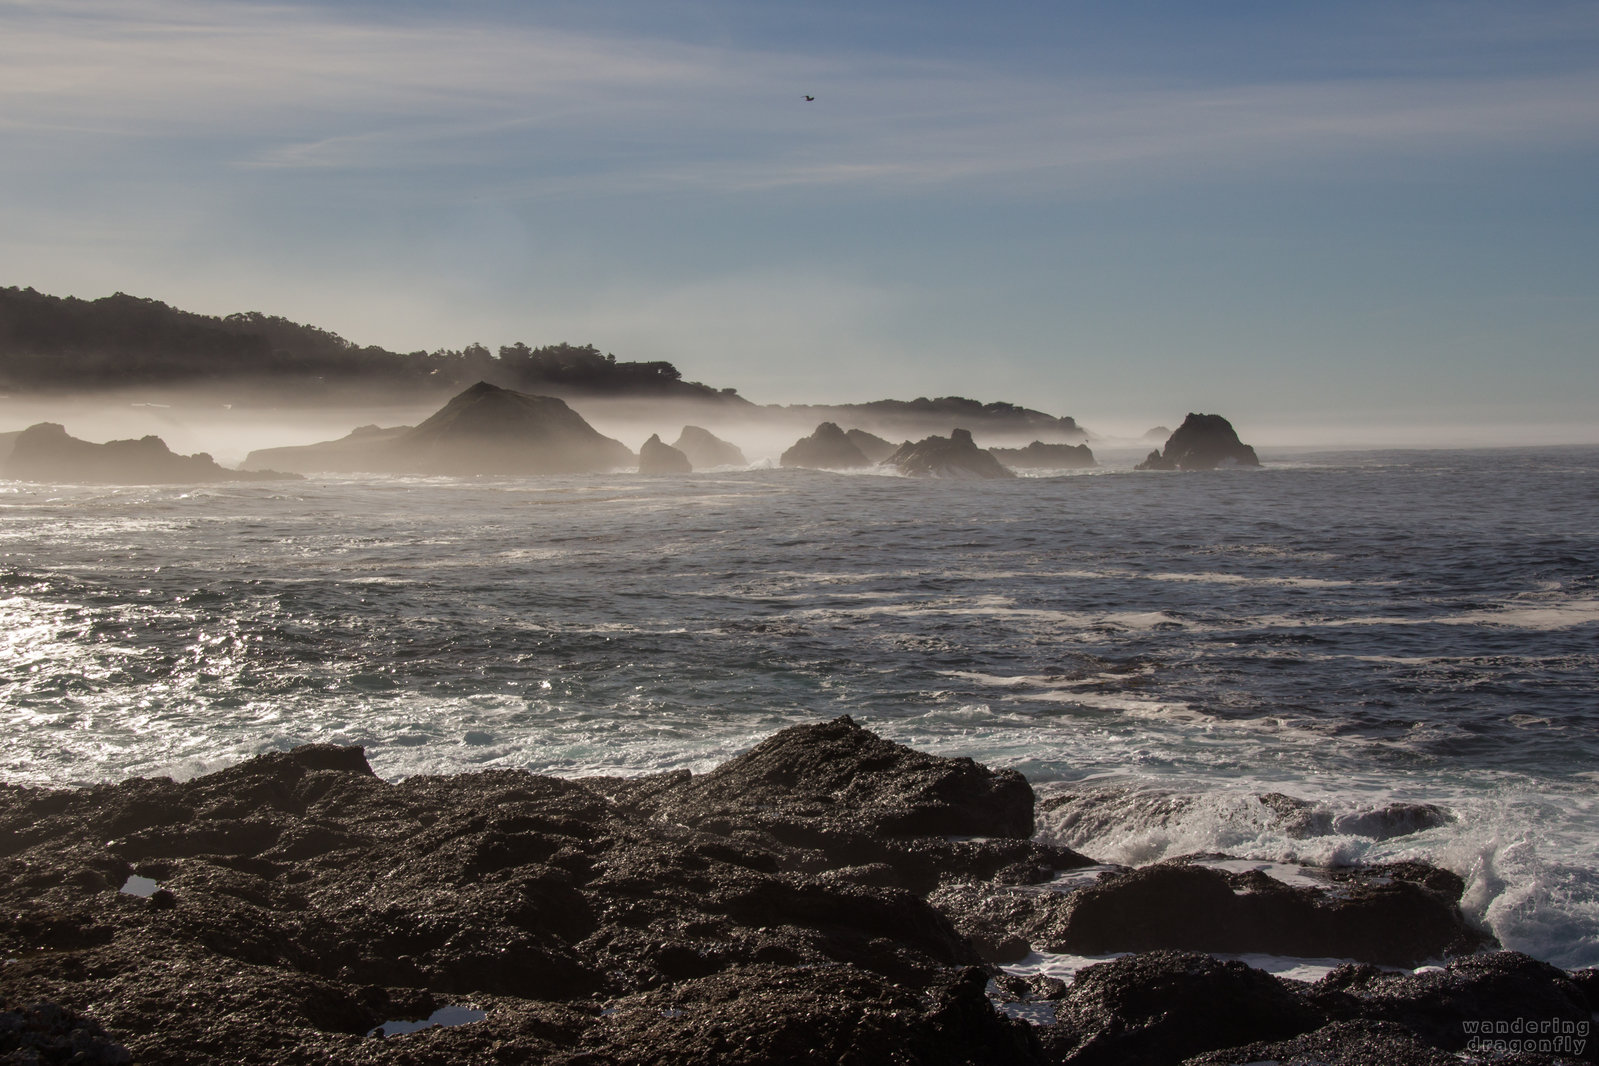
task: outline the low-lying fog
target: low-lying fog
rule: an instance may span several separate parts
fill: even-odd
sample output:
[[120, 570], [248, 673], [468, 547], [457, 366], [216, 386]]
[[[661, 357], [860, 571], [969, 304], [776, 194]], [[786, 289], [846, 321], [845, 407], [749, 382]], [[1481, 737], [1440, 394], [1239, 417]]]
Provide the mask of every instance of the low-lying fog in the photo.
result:
[[[336, 440], [362, 425], [417, 425], [448, 399], [388, 405], [261, 404], [220, 395], [165, 396], [158, 402], [145, 395], [103, 394], [52, 398], [0, 398], [0, 435], [41, 422], [60, 422], [73, 437], [95, 442], [155, 435], [180, 455], [206, 451], [223, 466], [237, 467], [252, 450]], [[1252, 420], [1245, 410], [1218, 410], [1232, 421], [1242, 440], [1260, 449], [1312, 449], [1501, 447], [1599, 443], [1599, 425], [1563, 423], [1484, 425], [1283, 422], [1280, 417]], [[567, 402], [598, 430], [636, 451], [652, 433], [671, 444], [687, 424], [698, 425], [740, 447], [753, 465], [776, 460], [785, 449], [815, 428], [816, 416], [762, 407], [734, 407], [637, 399], [571, 399]], [[1164, 443], [1164, 434], [1149, 435], [1155, 427], [1176, 428], [1187, 412], [1177, 411], [1095, 416], [1092, 408], [1048, 413], [1072, 416], [1090, 434], [1088, 442], [1102, 461], [1115, 456], [1138, 456]], [[1018, 446], [1026, 440], [988, 438], [980, 429], [975, 434], [980, 445]]]

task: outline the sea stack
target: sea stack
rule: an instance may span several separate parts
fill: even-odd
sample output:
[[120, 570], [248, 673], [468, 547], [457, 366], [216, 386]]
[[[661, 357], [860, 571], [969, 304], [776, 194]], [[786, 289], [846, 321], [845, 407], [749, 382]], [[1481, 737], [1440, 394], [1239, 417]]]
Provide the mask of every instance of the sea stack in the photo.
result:
[[950, 437], [931, 436], [915, 443], [907, 442], [884, 461], [884, 465], [892, 466], [907, 476], [958, 479], [1015, 477], [992, 454], [976, 446], [970, 430], [954, 429]]
[[1221, 415], [1189, 413], [1177, 430], [1168, 438], [1163, 451], [1152, 452], [1135, 470], [1209, 470], [1227, 467], [1258, 467], [1260, 463], [1252, 447], [1241, 442], [1233, 426]]
[[702, 427], [689, 425], [684, 427], [678, 438], [671, 447], [685, 455], [695, 469], [729, 466], [742, 467], [749, 465], [747, 459], [737, 446], [719, 438]]
[[860, 468], [872, 465], [870, 461], [835, 422], [822, 422], [811, 435], [800, 440], [781, 455], [780, 466], [835, 470]]
[[680, 450], [663, 442], [657, 433], [652, 435], [639, 450], [639, 473], [649, 475], [687, 474], [692, 472], [693, 466], [689, 458]]

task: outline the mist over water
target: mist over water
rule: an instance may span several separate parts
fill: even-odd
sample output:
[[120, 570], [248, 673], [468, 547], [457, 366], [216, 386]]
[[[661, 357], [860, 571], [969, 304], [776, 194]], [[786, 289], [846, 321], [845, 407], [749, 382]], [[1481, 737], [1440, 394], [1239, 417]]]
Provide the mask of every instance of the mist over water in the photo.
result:
[[[1204, 850], [1285, 863], [1427, 858], [1468, 877], [1468, 910], [1510, 945], [1570, 966], [1599, 963], [1599, 744], [1592, 687], [1599, 656], [1599, 449], [1559, 448], [1491, 452], [1262, 453], [1267, 469], [1200, 475], [1133, 474], [1115, 466], [1078, 476], [961, 483], [764, 469], [664, 478], [341, 478], [191, 489], [0, 484], [0, 706], [8, 738], [0, 773], [9, 782], [61, 785], [138, 775], [187, 776], [311, 740], [361, 745], [385, 777], [505, 766], [566, 775], [709, 768], [784, 726], [847, 714], [897, 741], [1024, 771], [1042, 795], [1077, 798], [1040, 816], [1040, 832], [1103, 860], [1134, 863]], [[1437, 805], [1449, 818], [1415, 832], [1387, 836], [1368, 815], [1396, 803]], [[1259, 798], [1287, 794], [1323, 814], [1329, 831], [1298, 835]]]

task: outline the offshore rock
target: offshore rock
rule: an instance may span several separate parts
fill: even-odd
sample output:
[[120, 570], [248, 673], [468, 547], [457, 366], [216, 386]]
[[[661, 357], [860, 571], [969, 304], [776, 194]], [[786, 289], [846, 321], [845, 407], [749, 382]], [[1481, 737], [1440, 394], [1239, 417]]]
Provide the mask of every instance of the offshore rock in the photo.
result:
[[1152, 452], [1135, 470], [1210, 470], [1222, 467], [1256, 467], [1260, 465], [1253, 448], [1240, 441], [1232, 425], [1221, 415], [1189, 413], [1182, 424], [1167, 440], [1163, 451]]
[[685, 455], [694, 468], [702, 470], [717, 467], [747, 467], [747, 460], [742, 451], [735, 445], [719, 438], [707, 430], [697, 426], [686, 425], [672, 447]]
[[988, 448], [989, 452], [1001, 463], [1010, 469], [1082, 469], [1095, 468], [1098, 464], [1087, 444], [1054, 444], [1035, 441], [1022, 448]]
[[272, 468], [305, 473], [358, 473], [372, 471], [382, 452], [412, 430], [411, 426], [382, 427], [375, 425], [364, 425], [353, 430], [343, 438], [304, 446], [287, 446], [253, 450], [246, 457], [242, 468], [249, 470]]
[[780, 466], [785, 467], [832, 470], [854, 469], [873, 465], [836, 423], [822, 422], [812, 434], [798, 441], [780, 456]]
[[457, 395], [425, 421], [414, 427], [364, 427], [337, 441], [252, 452], [245, 465], [268, 462], [305, 472], [377, 473], [451, 476], [601, 473], [634, 468], [638, 460], [626, 446], [599, 433], [561, 399], [518, 392], [481, 381]]
[[845, 432], [847, 439], [856, 446], [871, 463], [880, 463], [894, 453], [898, 446], [881, 437], [857, 428], [853, 428]]
[[175, 484], [298, 479], [296, 474], [271, 471], [234, 471], [219, 466], [206, 452], [187, 456], [174, 454], [159, 437], [154, 436], [96, 444], [71, 437], [60, 424], [40, 422], [17, 434], [12, 442], [10, 453], [0, 471], [6, 477], [23, 481], [104, 484]]
[[954, 429], [948, 438], [932, 436], [915, 443], [906, 442], [882, 463], [894, 467], [907, 476], [959, 479], [1015, 477], [992, 454], [977, 447], [970, 432], [964, 429]]
[[639, 457], [639, 473], [649, 475], [687, 474], [693, 472], [693, 466], [688, 456], [678, 449], [665, 444], [658, 435], [653, 435], [641, 446]]

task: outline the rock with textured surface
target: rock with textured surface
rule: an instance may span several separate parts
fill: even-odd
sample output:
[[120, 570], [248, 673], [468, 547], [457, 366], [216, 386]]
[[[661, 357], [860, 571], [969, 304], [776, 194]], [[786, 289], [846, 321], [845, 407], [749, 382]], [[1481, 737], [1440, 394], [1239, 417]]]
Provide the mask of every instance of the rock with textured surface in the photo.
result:
[[977, 447], [970, 432], [963, 429], [955, 429], [949, 438], [935, 436], [913, 443], [908, 442], [883, 461], [883, 465], [891, 466], [907, 476], [958, 479], [1015, 477], [991, 453]]

